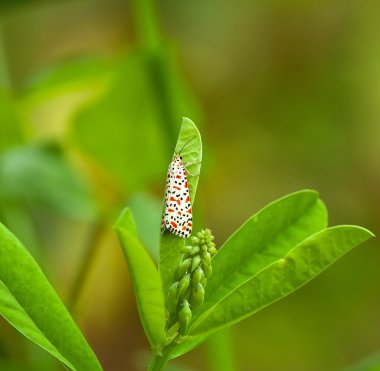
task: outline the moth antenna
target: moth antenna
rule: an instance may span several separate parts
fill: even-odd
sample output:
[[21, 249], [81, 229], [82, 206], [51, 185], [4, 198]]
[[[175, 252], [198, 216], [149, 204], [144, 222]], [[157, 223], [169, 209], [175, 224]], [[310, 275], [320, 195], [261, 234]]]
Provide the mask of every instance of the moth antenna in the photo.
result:
[[196, 138], [196, 136], [195, 134], [192, 138], [185, 143], [178, 153], [178, 155], [181, 155], [182, 150], [194, 139]]

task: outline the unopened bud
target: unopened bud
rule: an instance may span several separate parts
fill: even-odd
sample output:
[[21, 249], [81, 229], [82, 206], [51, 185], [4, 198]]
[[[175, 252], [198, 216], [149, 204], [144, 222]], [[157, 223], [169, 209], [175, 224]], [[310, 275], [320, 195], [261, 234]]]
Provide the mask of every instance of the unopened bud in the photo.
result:
[[210, 247], [208, 248], [208, 252], [212, 255], [215, 255], [217, 252], [217, 248], [216, 250], [215, 246]]
[[192, 307], [192, 309], [196, 309], [200, 307], [203, 304], [205, 291], [204, 290], [203, 286], [199, 283], [194, 289], [190, 298], [190, 303]]
[[189, 286], [191, 281], [190, 279], [190, 275], [186, 274], [188, 275], [183, 276], [179, 283], [178, 294], [178, 298], [181, 298], [184, 293], [185, 293]]
[[196, 255], [192, 260], [191, 272], [192, 271], [193, 271], [200, 265], [201, 261], [201, 257], [198, 255]]
[[191, 246], [184, 246], [181, 248], [181, 252], [185, 254], [190, 252], [191, 251], [193, 247]]
[[180, 326], [180, 331], [181, 335], [186, 335], [187, 331], [187, 329], [191, 320], [192, 314], [192, 310], [191, 312], [190, 306], [187, 300], [184, 300], [181, 308], [179, 312], [179, 317], [178, 315]]
[[192, 278], [192, 282], [195, 288], [201, 281], [203, 277], [204, 279], [204, 274], [202, 269], [201, 267], [197, 267], [197, 268], [193, 273]]
[[209, 250], [211, 248], [215, 248], [215, 246], [216, 246], [214, 242], [209, 242], [208, 244]]
[[199, 246], [195, 246], [195, 248], [194, 246], [190, 252], [190, 255], [194, 255], [198, 253], [200, 250]]
[[180, 279], [188, 270], [192, 262], [192, 259], [188, 258], [190, 259], [186, 259], [179, 264], [177, 270], [177, 278]]
[[176, 282], [170, 286], [168, 291], [167, 302], [167, 307], [170, 313], [174, 313], [176, 309], [178, 302], [178, 292], [179, 284], [180, 283]]
[[166, 334], [168, 337], [173, 335], [174, 334], [178, 332], [180, 327], [179, 322], [176, 322], [174, 325], [169, 328], [166, 332]]
[[194, 236], [193, 237], [192, 235], [191, 240], [195, 245], [198, 245], [200, 240], [199, 239], [198, 237]]
[[212, 269], [211, 265], [207, 264], [202, 264], [202, 269], [203, 267], [204, 274], [206, 278], [210, 277], [210, 276], [212, 273]]
[[211, 254], [207, 252], [204, 252], [202, 255], [203, 259], [206, 264], [211, 265]]

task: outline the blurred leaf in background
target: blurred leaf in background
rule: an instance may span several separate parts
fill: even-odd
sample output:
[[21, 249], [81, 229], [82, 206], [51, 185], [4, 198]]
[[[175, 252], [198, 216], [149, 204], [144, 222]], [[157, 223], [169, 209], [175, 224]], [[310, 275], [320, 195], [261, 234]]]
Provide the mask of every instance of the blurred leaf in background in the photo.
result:
[[59, 148], [54, 146], [36, 147], [28, 147], [24, 146], [3, 153], [0, 157], [0, 198], [2, 206], [8, 203], [20, 203], [23, 207], [40, 208], [45, 208], [68, 216], [85, 220], [91, 220], [95, 218], [96, 214], [96, 206], [91, 196], [90, 189], [83, 179], [70, 168]]
[[[167, 49], [163, 48], [158, 50], [154, 58], [147, 52], [136, 52], [121, 60], [117, 67], [114, 83], [103, 98], [78, 113], [73, 122], [71, 138], [75, 146], [100, 163], [129, 194], [147, 185], [158, 178], [166, 167], [168, 155], [171, 151], [170, 142], [173, 137], [173, 133], [180, 124], [180, 117], [188, 112], [192, 113], [193, 109], [184, 107], [184, 98], [179, 104], [178, 102], [184, 94], [179, 84], [172, 86], [173, 78], [172, 73], [168, 73], [167, 69], [171, 69], [170, 60], [166, 57]], [[168, 76], [161, 81], [161, 75], [156, 70], [156, 61]], [[166, 97], [160, 91], [169, 89], [170, 96]], [[169, 111], [175, 110], [175, 113]]]
[[4, 90], [0, 90], [0, 153], [6, 149], [23, 143], [24, 138], [21, 126], [21, 121], [13, 98], [10, 93]]
[[129, 199], [128, 203], [134, 216], [137, 228], [137, 233], [141, 241], [148, 251], [155, 262], [158, 262], [158, 252], [159, 250], [160, 234], [156, 232], [160, 229], [162, 214], [162, 200], [146, 193], [134, 193]]
[[[190, 91], [195, 92], [207, 119], [202, 129], [214, 162], [212, 175], [202, 179], [197, 198], [201, 216], [214, 231], [219, 244], [254, 210], [282, 194], [306, 187], [318, 189], [329, 206], [332, 225], [344, 221], [367, 226], [378, 235], [380, 134], [379, 88], [380, 74], [379, 62], [380, 10], [378, 2], [271, 2], [261, 3], [243, 0], [233, 3], [227, 1], [177, 2], [169, 0], [157, 3], [159, 14], [152, 12], [151, 1], [95, 0], [58, 1], [20, 0], [0, 2], [1, 43], [0, 52], [0, 150], [27, 150], [53, 143], [62, 149], [61, 162], [87, 184], [98, 208], [109, 220], [129, 199], [143, 215], [151, 202], [133, 200], [142, 194], [161, 199], [163, 179], [172, 149], [169, 144], [182, 116], [190, 116], [199, 124], [199, 108]], [[336, 369], [354, 362], [380, 348], [378, 336], [380, 302], [378, 292], [380, 254], [376, 242], [369, 242], [368, 247], [355, 251], [304, 289], [235, 328], [231, 351], [242, 370], [254, 365], [256, 369], [309, 370]], [[133, 371], [130, 355], [147, 346], [138, 323], [129, 284], [114, 240], [106, 234], [98, 243], [99, 248], [86, 286], [84, 299], [87, 303], [82, 312], [83, 323], [109, 371], [127, 367]], [[6, 213], [42, 254], [40, 230], [35, 225], [50, 226], [44, 243], [55, 256], [50, 269], [62, 269], [61, 285], [68, 291], [72, 278], [66, 274], [78, 266], [93, 222], [73, 219], [50, 193], [43, 203], [54, 208], [46, 214], [8, 204]], [[194, 370], [208, 369], [203, 349], [183, 358]], [[135, 213], [139, 237], [149, 246], [155, 243]], [[153, 135], [139, 128], [140, 121], [143, 128], [153, 130], [159, 142], [153, 142]], [[3, 331], [6, 345], [12, 342], [10, 332]], [[210, 155], [202, 168], [210, 171]], [[146, 214], [152, 213], [152, 229], [156, 212], [149, 209]], [[13, 341], [21, 349], [23, 340], [17, 339]], [[132, 331], [137, 338], [130, 341]]]
[[[50, 259], [45, 263], [53, 266], [60, 260], [60, 269], [72, 270], [76, 266], [78, 270], [68, 282], [73, 282], [73, 288], [64, 282], [63, 292], [68, 292], [68, 301], [70, 306], [83, 297], [96, 296], [112, 314], [116, 310], [111, 301], [102, 300], [102, 278], [91, 275], [100, 266], [107, 267], [107, 262], [101, 259], [106, 249], [112, 253], [106, 258], [112, 260], [113, 242], [108, 236], [108, 223], [127, 198], [136, 214], [138, 232], [153, 257], [157, 258], [159, 225], [155, 221], [161, 215], [161, 203], [150, 192], [161, 194], [161, 185], [173, 149], [172, 144], [183, 115], [199, 118], [199, 109], [177, 65], [178, 56], [174, 45], [162, 37], [158, 19], [152, 2], [134, 2], [130, 8], [137, 37], [133, 46], [110, 54], [86, 52], [61, 58], [39, 59], [37, 41], [46, 21], [54, 28], [65, 17], [72, 23], [76, 19], [85, 25], [90, 18], [110, 14], [107, 7], [99, 2], [29, 2], [28, 6], [7, 7], [3, 24], [4, 56], [8, 66], [5, 72], [16, 93], [12, 108], [20, 122], [24, 141], [11, 143], [7, 132], [6, 146], [11, 149], [1, 155], [0, 174], [4, 181], [0, 187], [1, 203], [0, 216], [27, 244], [39, 261], [44, 261], [48, 247]], [[67, 42], [60, 37], [71, 30], [65, 25], [55, 42], [55, 51]], [[14, 46], [26, 37], [32, 41], [22, 51]], [[118, 280], [118, 271], [113, 267], [110, 281]], [[78, 259], [82, 255], [83, 262], [73, 261], [69, 267], [70, 257]], [[76, 40], [87, 39], [80, 32], [75, 34]], [[96, 318], [102, 315], [102, 308], [98, 304]], [[47, 40], [55, 32], [42, 33]], [[45, 48], [42, 52], [46, 57], [51, 51]], [[29, 63], [16, 62], [20, 57]], [[44, 229], [50, 228], [52, 233], [45, 233]], [[67, 277], [67, 272], [62, 271], [62, 277]], [[125, 287], [126, 283], [120, 282], [119, 287]], [[77, 227], [66, 221], [73, 220]], [[67, 43], [69, 49], [74, 39]]]

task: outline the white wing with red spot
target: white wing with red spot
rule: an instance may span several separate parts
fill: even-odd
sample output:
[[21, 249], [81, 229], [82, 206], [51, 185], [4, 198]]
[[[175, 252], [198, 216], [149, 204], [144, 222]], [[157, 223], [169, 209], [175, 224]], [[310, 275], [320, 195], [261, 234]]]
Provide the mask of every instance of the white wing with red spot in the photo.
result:
[[167, 230], [176, 235], [183, 238], [187, 238], [191, 235], [192, 229], [192, 210], [186, 172], [181, 157], [177, 155], [173, 160], [169, 166], [167, 177], [165, 197], [165, 203], [161, 229], [162, 233]]

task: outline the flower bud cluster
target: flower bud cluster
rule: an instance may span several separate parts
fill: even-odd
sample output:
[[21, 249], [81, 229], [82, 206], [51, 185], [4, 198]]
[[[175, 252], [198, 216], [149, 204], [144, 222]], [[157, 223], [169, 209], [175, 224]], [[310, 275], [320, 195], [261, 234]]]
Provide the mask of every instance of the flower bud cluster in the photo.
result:
[[[188, 327], [192, 317], [192, 311], [198, 308], [203, 304], [204, 298], [204, 289], [208, 278], [212, 272], [211, 260], [217, 251], [213, 242], [214, 238], [210, 230], [206, 229], [198, 233], [197, 235], [190, 238], [192, 246], [184, 246], [182, 253], [182, 258], [175, 272], [175, 281], [169, 288], [167, 299], [167, 307], [169, 314], [169, 324], [173, 324], [167, 333], [175, 331], [170, 335], [171, 339], [167, 338], [172, 342], [179, 333], [186, 336]], [[174, 333], [177, 329], [177, 334]]]

